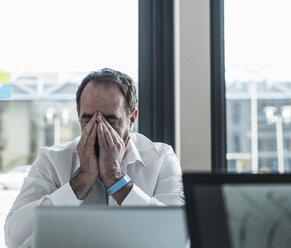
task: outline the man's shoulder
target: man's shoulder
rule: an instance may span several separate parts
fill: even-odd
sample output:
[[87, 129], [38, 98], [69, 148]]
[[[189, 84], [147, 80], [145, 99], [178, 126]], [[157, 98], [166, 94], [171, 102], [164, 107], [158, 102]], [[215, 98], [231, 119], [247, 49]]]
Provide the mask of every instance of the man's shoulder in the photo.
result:
[[76, 150], [76, 146], [80, 138], [81, 137], [78, 137], [70, 141], [60, 144], [48, 147], [41, 147], [39, 152], [42, 153], [56, 153], [71, 152], [75, 152]]
[[76, 164], [77, 159], [76, 146], [78, 142], [78, 137], [73, 140], [65, 143], [48, 147], [44, 147], [40, 148], [39, 152], [36, 159], [33, 164], [31, 169], [28, 175], [34, 177], [49, 178], [55, 181], [56, 185], [60, 186], [72, 176], [71, 173], [75, 172], [77, 163]]
[[139, 133], [131, 133], [131, 138], [137, 148], [139, 152], [153, 152], [157, 153], [173, 151], [172, 147], [170, 145], [160, 142], [154, 142], [149, 139], [145, 136]]

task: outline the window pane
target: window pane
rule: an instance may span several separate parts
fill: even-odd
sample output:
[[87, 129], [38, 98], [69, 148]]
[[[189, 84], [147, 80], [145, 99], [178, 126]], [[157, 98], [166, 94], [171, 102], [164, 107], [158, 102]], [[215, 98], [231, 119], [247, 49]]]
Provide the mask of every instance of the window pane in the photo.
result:
[[[3, 230], [5, 217], [29, 169], [26, 165], [32, 164], [40, 147], [54, 145], [71, 140], [81, 134], [75, 104], [75, 92], [83, 77], [91, 71], [107, 67], [122, 71], [130, 75], [137, 82], [138, 75], [138, 0], [84, 0], [80, 1], [62, 0], [39, 1], [35, 0], [18, 1], [14, 0], [2, 0], [1, 4], [0, 27], [1, 36], [0, 43], [0, 203], [1, 207], [0, 226]], [[4, 237], [0, 231], [0, 247], [4, 247]]]
[[291, 17], [289, 13], [290, 0], [225, 0], [225, 62], [227, 121], [227, 151], [228, 169], [232, 171], [242, 171], [249, 172], [253, 171], [280, 172], [290, 171], [291, 151], [290, 153], [291, 121], [291, 72], [290, 68], [291, 46], [291, 36], [290, 30]]

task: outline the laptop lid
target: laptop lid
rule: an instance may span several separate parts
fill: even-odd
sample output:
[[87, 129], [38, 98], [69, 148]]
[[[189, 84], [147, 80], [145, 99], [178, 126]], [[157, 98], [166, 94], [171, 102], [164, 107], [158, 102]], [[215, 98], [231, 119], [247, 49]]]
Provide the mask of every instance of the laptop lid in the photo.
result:
[[215, 174], [189, 173], [183, 175], [184, 187], [186, 203], [186, 208], [189, 231], [192, 247], [201, 248], [221, 247], [226, 248], [267, 248], [275, 247], [277, 248], [290, 247], [291, 241], [291, 174]]
[[96, 206], [92, 207], [67, 208], [40, 208], [36, 210], [33, 229], [33, 247], [52, 248], [65, 247], [74, 248], [87, 247], [95, 247], [142, 248], [155, 247], [159, 248], [164, 247], [185, 247], [187, 240], [187, 227], [185, 217], [185, 212], [183, 207], [117, 207]]

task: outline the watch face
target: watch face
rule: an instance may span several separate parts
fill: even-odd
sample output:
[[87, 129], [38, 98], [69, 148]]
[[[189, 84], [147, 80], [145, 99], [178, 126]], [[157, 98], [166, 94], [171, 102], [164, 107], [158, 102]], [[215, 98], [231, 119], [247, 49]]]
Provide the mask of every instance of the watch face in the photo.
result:
[[95, 144], [94, 148], [95, 146], [95, 152], [97, 159], [99, 156], [99, 148], [98, 137], [96, 134]]

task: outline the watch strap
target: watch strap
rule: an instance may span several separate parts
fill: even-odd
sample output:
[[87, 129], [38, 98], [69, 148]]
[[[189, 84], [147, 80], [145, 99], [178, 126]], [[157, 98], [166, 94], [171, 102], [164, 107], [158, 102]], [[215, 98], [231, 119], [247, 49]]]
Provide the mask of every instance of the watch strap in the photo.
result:
[[125, 176], [121, 178], [121, 179], [111, 186], [106, 190], [109, 195], [112, 195], [122, 188], [126, 185], [131, 181], [131, 178], [127, 175], [125, 175]]

